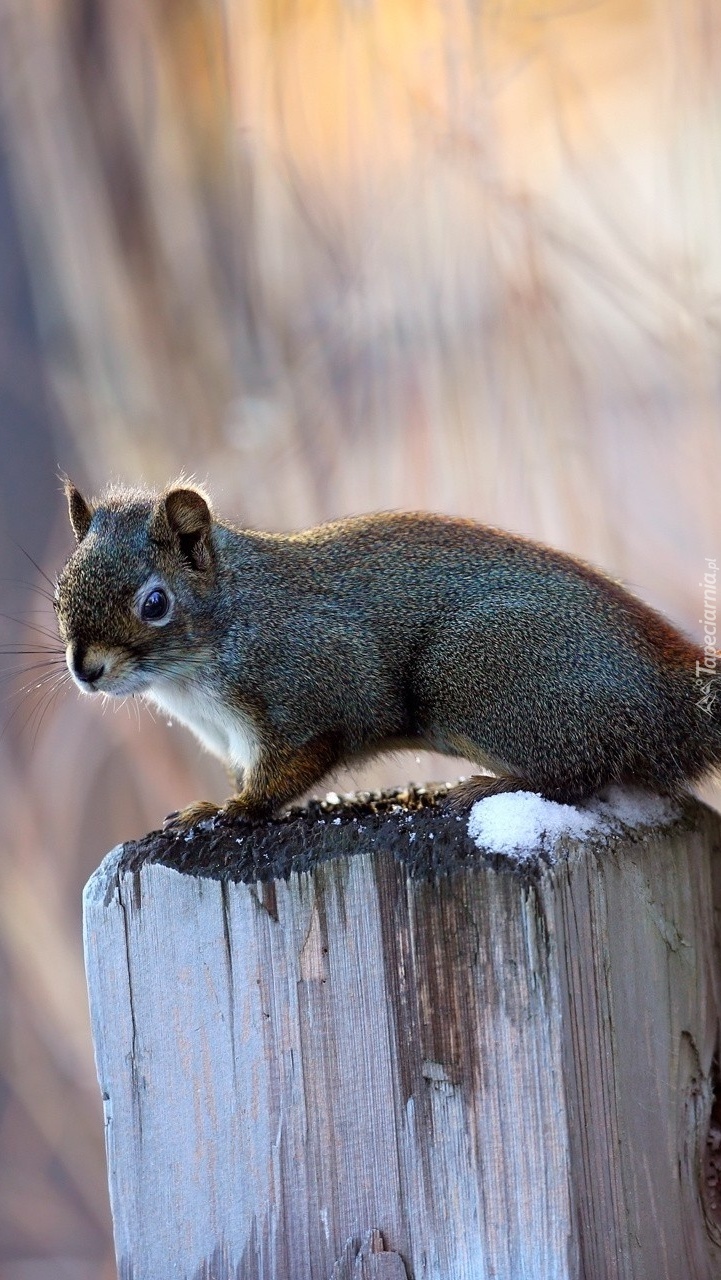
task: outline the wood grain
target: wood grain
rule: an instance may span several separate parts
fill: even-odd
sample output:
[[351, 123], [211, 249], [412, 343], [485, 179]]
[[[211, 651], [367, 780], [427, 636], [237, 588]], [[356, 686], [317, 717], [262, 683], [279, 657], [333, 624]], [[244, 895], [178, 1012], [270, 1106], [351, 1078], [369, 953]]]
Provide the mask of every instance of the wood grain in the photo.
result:
[[104, 1099], [112, 1206], [121, 1278], [147, 1280], [184, 1276], [223, 1280], [678, 1280], [721, 1278], [721, 1232], [705, 1208], [700, 1172], [711, 1106], [721, 1004], [716, 904], [721, 900], [720, 820], [691, 802], [676, 825], [598, 844], [567, 841], [554, 865], [535, 858], [519, 867], [484, 857], [467, 839], [464, 824], [434, 808], [298, 814], [257, 831], [219, 829], [176, 841], [162, 835], [111, 853], [85, 889], [86, 956], [98, 1072]]

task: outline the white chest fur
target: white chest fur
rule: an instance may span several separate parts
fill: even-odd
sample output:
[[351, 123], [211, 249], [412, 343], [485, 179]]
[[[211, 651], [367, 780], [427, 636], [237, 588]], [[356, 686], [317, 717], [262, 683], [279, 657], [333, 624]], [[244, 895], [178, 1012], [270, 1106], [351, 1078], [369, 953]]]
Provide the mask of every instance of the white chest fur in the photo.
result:
[[257, 760], [260, 746], [255, 727], [248, 716], [234, 711], [214, 697], [212, 693], [197, 684], [189, 685], [161, 681], [143, 695], [161, 710], [189, 728], [207, 749], [232, 769], [249, 770]]

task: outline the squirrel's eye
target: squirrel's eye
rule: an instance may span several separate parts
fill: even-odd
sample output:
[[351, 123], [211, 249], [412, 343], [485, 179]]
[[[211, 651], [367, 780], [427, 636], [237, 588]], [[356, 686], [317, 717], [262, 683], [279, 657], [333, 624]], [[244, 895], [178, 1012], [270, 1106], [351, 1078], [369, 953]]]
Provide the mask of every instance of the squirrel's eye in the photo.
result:
[[154, 622], [164, 618], [168, 611], [170, 602], [166, 592], [160, 588], [154, 588], [144, 599], [141, 606], [140, 615], [142, 620], [150, 622]]

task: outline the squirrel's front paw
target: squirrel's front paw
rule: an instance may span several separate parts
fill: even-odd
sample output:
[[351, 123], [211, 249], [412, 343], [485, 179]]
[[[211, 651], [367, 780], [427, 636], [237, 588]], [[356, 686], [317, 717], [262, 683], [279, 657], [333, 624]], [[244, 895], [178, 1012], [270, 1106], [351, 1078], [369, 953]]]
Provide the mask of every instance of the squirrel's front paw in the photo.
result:
[[237, 825], [241, 822], [253, 825], [267, 816], [263, 810], [249, 810], [245, 802], [236, 797], [232, 797], [221, 806], [205, 801], [197, 802], [180, 811], [169, 814], [164, 820], [163, 829], [170, 832], [187, 833], [200, 824], [215, 819], [222, 819], [224, 823]]
[[222, 811], [221, 807], [211, 802], [199, 801], [179, 811], [174, 812], [166, 816], [163, 825], [163, 830], [181, 833], [189, 832], [200, 823], [214, 818]]

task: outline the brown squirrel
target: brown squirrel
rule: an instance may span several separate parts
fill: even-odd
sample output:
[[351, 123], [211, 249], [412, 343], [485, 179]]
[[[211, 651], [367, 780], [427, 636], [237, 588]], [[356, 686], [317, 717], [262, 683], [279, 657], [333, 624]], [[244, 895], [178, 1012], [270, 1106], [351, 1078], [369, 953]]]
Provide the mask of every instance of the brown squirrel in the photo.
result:
[[[698, 692], [704, 674], [703, 651], [615, 582], [574, 557], [472, 521], [427, 514], [384, 513], [341, 520], [302, 532], [281, 535], [237, 529], [213, 515], [206, 495], [195, 487], [172, 487], [161, 493], [112, 489], [90, 506], [70, 482], [65, 487], [77, 546], [57, 581], [56, 610], [69, 670], [82, 690], [122, 696], [139, 694], [192, 729], [201, 742], [228, 765], [239, 789], [220, 810], [231, 818], [269, 816], [341, 764], [402, 747], [423, 747], [490, 767], [497, 777], [475, 777], [452, 791], [457, 806], [502, 791], [530, 790], [557, 801], [575, 803], [616, 782], [677, 795], [721, 762], [721, 703]], [[217, 806], [201, 801], [167, 820], [180, 830], [219, 812]]]

